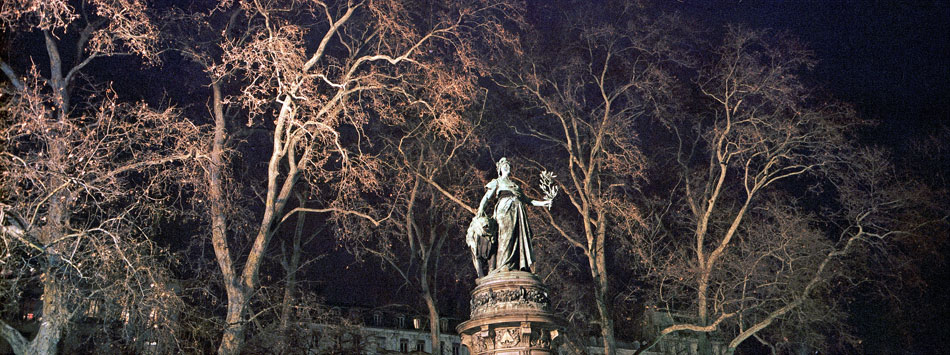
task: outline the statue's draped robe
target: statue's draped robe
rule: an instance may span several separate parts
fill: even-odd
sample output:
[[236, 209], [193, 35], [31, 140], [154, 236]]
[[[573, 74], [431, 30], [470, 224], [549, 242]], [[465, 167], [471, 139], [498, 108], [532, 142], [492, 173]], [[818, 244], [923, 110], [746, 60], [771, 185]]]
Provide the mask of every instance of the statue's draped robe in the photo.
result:
[[507, 178], [506, 179], [493, 179], [486, 187], [489, 191], [494, 191], [498, 199], [493, 216], [497, 223], [497, 245], [495, 271], [525, 270], [530, 272], [530, 267], [533, 262], [531, 247], [531, 242], [532, 233], [529, 226], [524, 204], [527, 200], [519, 187]]

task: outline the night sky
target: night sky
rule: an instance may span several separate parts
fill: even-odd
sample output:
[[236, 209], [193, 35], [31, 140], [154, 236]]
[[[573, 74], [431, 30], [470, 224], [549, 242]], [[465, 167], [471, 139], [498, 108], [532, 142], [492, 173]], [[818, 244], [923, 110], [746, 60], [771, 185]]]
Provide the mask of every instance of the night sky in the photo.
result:
[[875, 135], [883, 143], [902, 150], [904, 141], [928, 134], [945, 124], [950, 115], [947, 110], [950, 105], [950, 6], [947, 1], [683, 1], [670, 4], [670, 8], [705, 19], [711, 24], [740, 23], [755, 28], [769, 28], [788, 32], [806, 43], [819, 61], [815, 71], [817, 81], [824, 85], [837, 98], [855, 105], [865, 118], [879, 119], [882, 123]]
[[[682, 13], [687, 19], [697, 19], [704, 32], [719, 31], [727, 24], [742, 24], [752, 28], [767, 28], [786, 32], [801, 40], [814, 51], [818, 64], [810, 80], [819, 83], [830, 96], [855, 105], [862, 117], [877, 120], [881, 123], [866, 132], [865, 138], [869, 143], [882, 145], [891, 151], [896, 162], [916, 169], [926, 179], [945, 184], [950, 162], [950, 151], [945, 143], [925, 158], [927, 166], [913, 166], [922, 156], [916, 143], [931, 135], [950, 140], [950, 5], [950, 1], [841, 1], [837, 0], [775, 1], [754, 1], [742, 0], [720, 1], [682, 0], [662, 2], [663, 11]], [[376, 262], [360, 263], [338, 249], [325, 259], [314, 262], [309, 268], [314, 272], [325, 272], [340, 264], [350, 265], [325, 277], [336, 277], [316, 286], [318, 292], [327, 290], [327, 301], [340, 304], [375, 305], [389, 301], [383, 294], [392, 290], [371, 290], [379, 275], [380, 264]], [[950, 335], [943, 325], [950, 301], [945, 291], [950, 285], [944, 279], [949, 278], [947, 265], [928, 271], [929, 287], [921, 297], [928, 302], [923, 307], [936, 307], [929, 318], [921, 320], [920, 331], [929, 336], [935, 345], [920, 347], [935, 349], [939, 342]], [[860, 332], [883, 343], [896, 332], [876, 310], [881, 304], [855, 304], [855, 321]], [[128, 88], [118, 88], [118, 92], [153, 100], [176, 101], [196, 93], [184, 92], [158, 92], [137, 82]], [[143, 82], [169, 76], [186, 77], [195, 73], [173, 72], [177, 65], [167, 65], [159, 69], [142, 70]], [[93, 70], [107, 72], [116, 61], [89, 66]], [[41, 57], [42, 47], [22, 48]], [[582, 2], [564, 0], [556, 6], [572, 6]], [[446, 307], [463, 314], [464, 304]], [[133, 59], [128, 59], [128, 67], [140, 65]], [[393, 275], [389, 284], [399, 283]]]

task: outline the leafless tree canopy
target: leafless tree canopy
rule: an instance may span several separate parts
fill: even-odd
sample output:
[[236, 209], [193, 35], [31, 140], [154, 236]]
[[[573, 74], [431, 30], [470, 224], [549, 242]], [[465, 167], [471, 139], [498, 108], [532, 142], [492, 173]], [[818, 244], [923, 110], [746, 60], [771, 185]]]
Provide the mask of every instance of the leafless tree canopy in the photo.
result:
[[[185, 203], [183, 195], [193, 191], [207, 135], [198, 126], [180, 118], [180, 112], [174, 108], [155, 109], [142, 102], [122, 102], [109, 84], [79, 79], [79, 70], [95, 57], [115, 55], [122, 29], [97, 28], [108, 21], [109, 4], [98, 4], [97, 19], [87, 25], [79, 39], [78, 63], [66, 67], [58, 55], [59, 42], [54, 38], [56, 30], [77, 27], [67, 5], [14, 3], [25, 8], [4, 9], [4, 21], [22, 20], [43, 30], [50, 68], [48, 77], [35, 66], [8, 75], [13, 87], [6, 87], [1, 138], [3, 150], [0, 160], [2, 168], [3, 272], [3, 336], [16, 352], [54, 352], [63, 333], [77, 330], [83, 319], [108, 319], [120, 322], [117, 329], [111, 325], [76, 336], [114, 338], [130, 349], [140, 349], [151, 341], [169, 349], [175, 346], [174, 337], [161, 335], [174, 327], [169, 305], [181, 304], [164, 265], [167, 251], [151, 241], [157, 221], [179, 213], [172, 208]], [[42, 321], [36, 337], [29, 342], [15, 328], [23, 309]], [[145, 51], [133, 38], [122, 38], [122, 46], [132, 51]], [[134, 15], [134, 8], [121, 16]], [[132, 20], [112, 17], [117, 22]]]
[[[523, 168], [513, 174], [530, 195], [539, 195], [535, 175], [553, 170], [561, 193], [551, 209], [531, 215], [538, 273], [553, 288], [552, 303], [575, 325], [568, 348], [578, 352], [592, 335], [608, 354], [617, 353], [618, 340], [640, 341], [642, 353], [675, 336], [696, 337], [701, 353], [732, 352], [750, 344], [775, 352], [862, 350], [848, 306], [859, 294], [901, 308], [924, 281], [915, 257], [932, 252], [947, 227], [942, 177], [922, 176], [887, 148], [868, 142], [866, 133], [875, 127], [851, 106], [829, 95], [814, 71], [817, 60], [807, 45], [784, 33], [738, 26], [705, 29], [683, 14], [667, 14], [650, 2], [603, 2], [602, 7], [486, 0], [446, 1], [363, 0], [351, 1], [228, 0], [191, 4], [121, 0], [11, 0], [0, 3], [0, 72], [0, 328], [0, 337], [18, 353], [94, 352], [294, 352], [314, 345], [315, 323], [335, 324], [320, 334], [344, 339], [359, 323], [328, 310], [318, 286], [351, 266], [387, 272], [379, 298], [406, 304], [427, 315], [433, 349], [439, 352], [440, 317], [463, 316], [474, 277], [464, 245], [464, 227], [493, 172], [490, 162], [505, 155]], [[918, 155], [939, 154], [945, 131], [915, 145]], [[358, 265], [327, 262], [345, 252]], [[334, 348], [343, 353], [364, 344], [353, 337], [351, 344]]]

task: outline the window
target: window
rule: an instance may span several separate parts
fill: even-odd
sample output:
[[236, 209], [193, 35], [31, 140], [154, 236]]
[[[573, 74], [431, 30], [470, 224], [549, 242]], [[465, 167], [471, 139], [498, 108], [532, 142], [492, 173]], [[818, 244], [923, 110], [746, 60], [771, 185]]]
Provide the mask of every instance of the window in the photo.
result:
[[381, 312], [374, 312], [373, 317], [373, 325], [380, 326], [382, 325], [382, 316]]
[[444, 341], [440, 341], [440, 355], [444, 354], [445, 352], [445, 343]]
[[160, 316], [157, 308], [153, 308], [150, 313], [150, 317], [149, 323], [153, 325], [152, 326], [153, 328], [157, 328], [160, 320]]
[[458, 343], [453, 343], [452, 351], [452, 355], [460, 355], [460, 344]]
[[449, 329], [448, 324], [448, 319], [446, 318], [441, 318], [439, 323], [440, 325], [440, 330], [442, 331], [446, 331]]
[[398, 325], [396, 326], [400, 329], [404, 329], [405, 327], [405, 316], [403, 315], [399, 315], [397, 321]]
[[406, 339], [400, 339], [399, 351], [403, 353], [408, 353], [408, 340]]
[[89, 317], [95, 317], [99, 315], [100, 307], [100, 301], [96, 299], [94, 299], [89, 301], [88, 307], [86, 311], [86, 316]]
[[415, 351], [422, 352], [425, 350], [425, 341], [423, 340], [418, 340], [416, 343]]

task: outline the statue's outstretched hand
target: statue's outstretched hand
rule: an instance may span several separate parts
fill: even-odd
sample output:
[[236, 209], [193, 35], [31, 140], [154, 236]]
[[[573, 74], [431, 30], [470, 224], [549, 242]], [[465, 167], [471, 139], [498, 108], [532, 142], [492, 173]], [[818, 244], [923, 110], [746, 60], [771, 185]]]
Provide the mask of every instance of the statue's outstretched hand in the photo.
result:
[[550, 209], [552, 205], [553, 201], [553, 200], [536, 200], [532, 202], [532, 205], [540, 207], [544, 207]]

